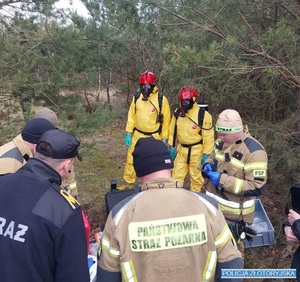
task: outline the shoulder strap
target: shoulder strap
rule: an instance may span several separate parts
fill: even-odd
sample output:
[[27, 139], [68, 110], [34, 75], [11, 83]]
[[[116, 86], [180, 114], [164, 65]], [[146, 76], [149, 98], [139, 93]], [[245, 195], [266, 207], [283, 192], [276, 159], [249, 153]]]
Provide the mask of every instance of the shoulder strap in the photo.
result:
[[135, 100], [134, 100], [136, 104], [136, 100], [140, 97], [141, 92], [140, 94], [140, 91], [137, 91], [134, 95]]
[[[138, 98], [139, 98], [141, 93], [139, 92], [141, 91], [137, 91], [134, 95], [134, 102], [136, 106], [136, 103], [136, 102]], [[135, 113], [136, 111], [136, 107], [135, 108]]]
[[178, 112], [178, 107], [174, 112], [175, 120], [175, 123], [173, 137], [173, 142], [172, 147], [175, 147], [177, 132], [177, 119], [179, 115], [180, 114], [175, 114], [176, 113]]
[[162, 108], [162, 105], [163, 95], [160, 91], [158, 94], [158, 95], [159, 112], [158, 113], [158, 120], [160, 124], [159, 129], [159, 134], [161, 134], [163, 121], [164, 120], [163, 115], [161, 112]]
[[163, 93], [159, 92], [158, 97], [159, 111], [159, 113], [161, 113], [162, 107]]
[[198, 118], [198, 124], [201, 129], [203, 125], [203, 123], [205, 113], [205, 109], [203, 107], [199, 107]]
[[172, 147], [175, 147], [177, 132], [177, 118], [176, 116], [175, 126], [174, 127], [173, 142]]

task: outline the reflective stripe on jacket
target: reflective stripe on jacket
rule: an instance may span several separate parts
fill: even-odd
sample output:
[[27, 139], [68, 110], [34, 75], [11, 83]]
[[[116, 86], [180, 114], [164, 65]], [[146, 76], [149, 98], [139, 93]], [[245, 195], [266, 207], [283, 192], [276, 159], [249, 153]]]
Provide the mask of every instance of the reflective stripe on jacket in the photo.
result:
[[[181, 188], [182, 184], [172, 179], [157, 179], [148, 182], [142, 186], [142, 192], [131, 198], [125, 200], [113, 208], [108, 218], [103, 232], [102, 247], [99, 263], [99, 267], [107, 272], [122, 272], [122, 281], [142, 282], [178, 281], [214, 281], [216, 270], [220, 271], [219, 264], [226, 263], [226, 269], [234, 266], [230, 263], [236, 259], [241, 259], [241, 255], [235, 244], [230, 231], [222, 213], [218, 206], [216, 201], [205, 195], [191, 192]], [[97, 281], [104, 281], [99, 276]]]
[[[239, 214], [248, 215], [244, 218], [245, 222], [252, 223], [254, 211], [254, 202], [249, 202], [264, 193], [265, 185], [267, 181], [267, 174], [268, 158], [264, 147], [255, 139], [251, 136], [246, 127], [246, 131], [241, 138], [232, 144], [216, 143], [214, 151], [209, 158], [208, 161], [214, 164], [214, 169], [221, 173], [220, 181], [218, 187], [216, 187], [209, 181], [205, 186], [206, 190], [218, 196], [216, 199], [219, 201], [225, 217], [230, 217], [233, 215], [237, 215], [233, 218], [239, 219]], [[219, 199], [222, 199], [236, 203], [241, 207], [238, 208], [225, 204]], [[252, 206], [247, 206], [247, 208], [243, 208], [244, 202], [252, 203]]]

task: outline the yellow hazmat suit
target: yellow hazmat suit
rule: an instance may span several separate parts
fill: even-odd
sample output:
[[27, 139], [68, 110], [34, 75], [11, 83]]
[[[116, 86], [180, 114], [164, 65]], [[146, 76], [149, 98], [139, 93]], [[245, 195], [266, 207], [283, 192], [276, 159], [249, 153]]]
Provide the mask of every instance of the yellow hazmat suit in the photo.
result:
[[204, 182], [201, 172], [198, 168], [201, 167], [200, 162], [203, 154], [210, 154], [214, 147], [214, 129], [212, 123], [212, 118], [209, 112], [205, 111], [202, 128], [198, 127], [198, 113], [200, 109], [197, 103], [195, 102], [190, 110], [188, 110], [184, 117], [180, 116], [177, 118], [173, 115], [170, 126], [170, 130], [168, 144], [172, 147], [174, 138], [175, 124], [177, 125], [176, 135], [178, 143], [177, 152], [174, 162], [174, 168], [172, 172], [172, 178], [177, 180], [183, 182], [187, 173], [189, 173], [190, 179], [190, 191], [200, 192]]
[[167, 140], [169, 135], [169, 128], [171, 117], [171, 113], [169, 103], [167, 98], [163, 95], [162, 102], [161, 112], [163, 115], [163, 121], [164, 122], [160, 123], [158, 118], [160, 109], [159, 107], [158, 94], [158, 90], [157, 86], [154, 86], [153, 92], [149, 95], [148, 99], [144, 100], [142, 95], [137, 99], [133, 97], [128, 113], [126, 128], [126, 132], [132, 134], [132, 144], [128, 147], [127, 158], [125, 166], [123, 178], [125, 182], [130, 183], [134, 183], [136, 179], [136, 174], [133, 165], [133, 160], [132, 153], [135, 147], [136, 142], [140, 138], [146, 138], [152, 135], [155, 139], [162, 140]]

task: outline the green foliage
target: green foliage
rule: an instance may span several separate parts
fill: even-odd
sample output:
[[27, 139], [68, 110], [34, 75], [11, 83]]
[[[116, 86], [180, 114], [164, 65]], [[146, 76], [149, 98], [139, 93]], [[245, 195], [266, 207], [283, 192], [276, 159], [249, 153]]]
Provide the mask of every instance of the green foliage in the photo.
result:
[[105, 127], [109, 127], [113, 120], [121, 119], [124, 114], [124, 110], [120, 110], [117, 106], [111, 107], [106, 103], [98, 105], [95, 111], [91, 113], [87, 113], [85, 107], [82, 106], [82, 102], [78, 95], [74, 94], [64, 98], [60, 100], [60, 107], [61, 111], [60, 118], [66, 122], [62, 123], [67, 127], [70, 132], [76, 135], [84, 135], [101, 132]]

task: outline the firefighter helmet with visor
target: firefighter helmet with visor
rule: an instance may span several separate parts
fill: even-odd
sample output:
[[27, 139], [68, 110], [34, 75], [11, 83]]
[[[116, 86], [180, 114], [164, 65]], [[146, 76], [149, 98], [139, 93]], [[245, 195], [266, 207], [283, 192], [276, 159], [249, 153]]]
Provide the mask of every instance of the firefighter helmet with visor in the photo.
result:
[[199, 95], [197, 89], [191, 86], [184, 86], [180, 91], [178, 97], [180, 101], [181, 105], [181, 112], [183, 113], [187, 113], [193, 106], [196, 100]]
[[156, 83], [156, 76], [151, 72], [147, 70], [146, 72], [145, 70], [145, 72], [141, 74], [140, 79], [140, 84], [152, 84]]
[[196, 88], [195, 88], [191, 86], [184, 86], [180, 91], [178, 97], [181, 101], [184, 100], [189, 99], [193, 99], [194, 101], [197, 100], [192, 98], [196, 98], [200, 95], [199, 94]]
[[155, 75], [151, 72], [148, 70], [141, 74], [140, 79], [140, 92], [142, 93], [144, 100], [147, 100], [150, 95], [153, 91], [154, 87], [155, 87], [156, 79]]

